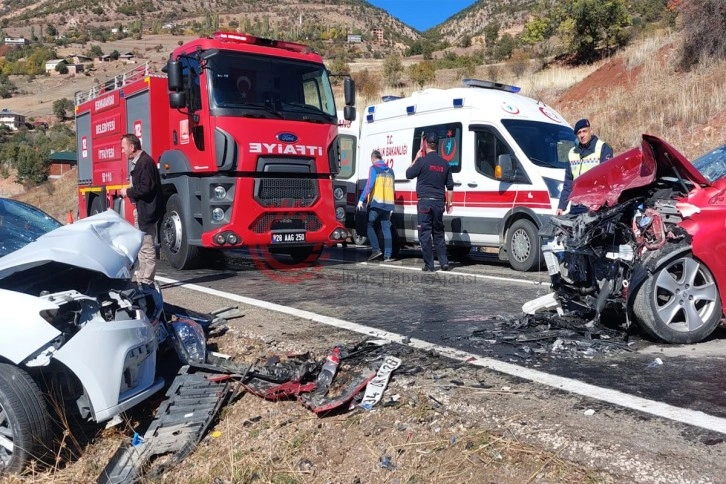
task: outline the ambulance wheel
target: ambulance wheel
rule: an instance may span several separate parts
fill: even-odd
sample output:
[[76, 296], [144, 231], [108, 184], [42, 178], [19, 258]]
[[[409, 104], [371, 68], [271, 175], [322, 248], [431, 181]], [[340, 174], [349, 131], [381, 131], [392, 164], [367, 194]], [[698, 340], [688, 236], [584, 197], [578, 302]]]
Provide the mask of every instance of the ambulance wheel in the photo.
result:
[[368, 238], [364, 235], [359, 235], [355, 229], [352, 230], [353, 236], [353, 242], [357, 245], [366, 245], [368, 242]]
[[320, 257], [323, 249], [322, 245], [311, 245], [307, 246], [292, 247], [285, 249], [275, 248], [268, 251], [274, 259], [278, 262], [285, 265], [297, 265], [303, 263], [307, 263], [311, 264], [317, 261]]
[[539, 267], [541, 258], [541, 247], [537, 227], [529, 219], [519, 219], [512, 224], [507, 232], [506, 245], [506, 251], [510, 265], [514, 270], [526, 272]]
[[188, 269], [193, 267], [197, 261], [199, 254], [199, 248], [195, 246], [190, 245], [188, 241], [188, 228], [183, 225], [184, 215], [180, 199], [177, 194], [173, 194], [168, 200], [166, 204], [166, 211], [162, 220], [160, 233], [161, 245], [161, 254], [170, 264], [174, 268], [178, 270]]
[[99, 213], [102, 213], [102, 207], [101, 198], [97, 196], [93, 198], [91, 205], [89, 216], [95, 215]]

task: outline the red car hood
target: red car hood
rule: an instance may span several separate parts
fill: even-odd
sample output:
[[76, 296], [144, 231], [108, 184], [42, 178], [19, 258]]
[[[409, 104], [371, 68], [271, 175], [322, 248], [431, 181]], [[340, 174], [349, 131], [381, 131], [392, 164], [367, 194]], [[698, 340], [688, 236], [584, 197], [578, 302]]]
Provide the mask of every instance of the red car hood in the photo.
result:
[[605, 205], [610, 206], [615, 205], [624, 191], [650, 184], [658, 177], [668, 176], [675, 177], [677, 172], [682, 178], [691, 182], [697, 187], [710, 185], [704, 177], [685, 157], [669, 144], [657, 137], [643, 134], [641, 148], [634, 148], [589, 170], [574, 181], [569, 201], [574, 204], [586, 205], [590, 210], [596, 210]]

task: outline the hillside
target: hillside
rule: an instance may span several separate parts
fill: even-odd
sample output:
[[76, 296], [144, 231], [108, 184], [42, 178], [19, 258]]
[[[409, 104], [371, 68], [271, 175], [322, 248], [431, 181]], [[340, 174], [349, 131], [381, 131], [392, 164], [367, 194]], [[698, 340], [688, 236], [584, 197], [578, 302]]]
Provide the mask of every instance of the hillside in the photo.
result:
[[241, 28], [249, 33], [264, 33], [271, 37], [305, 41], [308, 33], [324, 31], [327, 37], [339, 37], [347, 32], [370, 36], [372, 27], [383, 29], [385, 44], [392, 48], [401, 49], [420, 37], [417, 31], [389, 15], [386, 11], [376, 7], [363, 0], [278, 0], [271, 2], [256, 0], [209, 0], [202, 2], [191, 0], [147, 0], [141, 1], [119, 0], [2, 0], [0, 11], [6, 32], [16, 35], [41, 35], [42, 29], [51, 23], [62, 35], [67, 29], [78, 28], [84, 25], [112, 27], [120, 24], [122, 28], [135, 21], [143, 20], [145, 31], [160, 32], [173, 29], [181, 31], [195, 23], [202, 24], [209, 23], [212, 28]]
[[529, 0], [501, 0], [497, 1], [477, 0], [478, 1], [430, 30], [430, 36], [447, 42], [452, 45], [459, 45], [465, 37], [470, 38], [473, 45], [483, 45], [485, 29], [489, 25], [499, 23], [499, 34], [508, 33], [512, 35], [521, 32], [533, 8], [533, 2]]

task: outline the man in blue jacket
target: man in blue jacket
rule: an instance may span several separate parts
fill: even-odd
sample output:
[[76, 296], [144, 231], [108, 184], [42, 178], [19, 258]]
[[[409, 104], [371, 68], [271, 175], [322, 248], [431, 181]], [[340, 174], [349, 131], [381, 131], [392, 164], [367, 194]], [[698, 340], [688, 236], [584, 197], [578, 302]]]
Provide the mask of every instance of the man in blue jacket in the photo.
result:
[[[568, 155], [569, 163], [565, 174], [565, 178], [556, 215], [561, 215], [566, 209], [572, 189], [573, 181], [578, 177], [593, 167], [609, 159], [613, 158], [613, 149], [606, 143], [594, 136], [588, 119], [581, 119], [575, 124], [574, 131], [578, 139], [578, 143], [571, 149]], [[577, 214], [587, 212], [587, 207], [580, 205], [573, 205], [570, 209], [570, 214]]]
[[[391, 214], [394, 208], [394, 190], [395, 176], [393, 170], [385, 164], [379, 151], [375, 149], [371, 154], [371, 161], [372, 165], [369, 171], [368, 181], [362, 193], [357, 206], [359, 210], [364, 209], [366, 199], [368, 199], [368, 212], [367, 235], [373, 251], [368, 261], [378, 260], [382, 255], [385, 263], [391, 261], [392, 251]], [[381, 252], [375, 228], [379, 221], [384, 240], [384, 253]]]

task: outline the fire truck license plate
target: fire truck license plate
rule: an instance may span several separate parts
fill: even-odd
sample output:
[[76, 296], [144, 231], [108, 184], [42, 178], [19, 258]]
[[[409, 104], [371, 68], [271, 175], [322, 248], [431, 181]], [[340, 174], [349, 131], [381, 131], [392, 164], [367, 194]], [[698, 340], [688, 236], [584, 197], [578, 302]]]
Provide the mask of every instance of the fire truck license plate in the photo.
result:
[[272, 244], [286, 243], [290, 243], [305, 242], [306, 238], [306, 232], [299, 232], [295, 233], [272, 233]]

